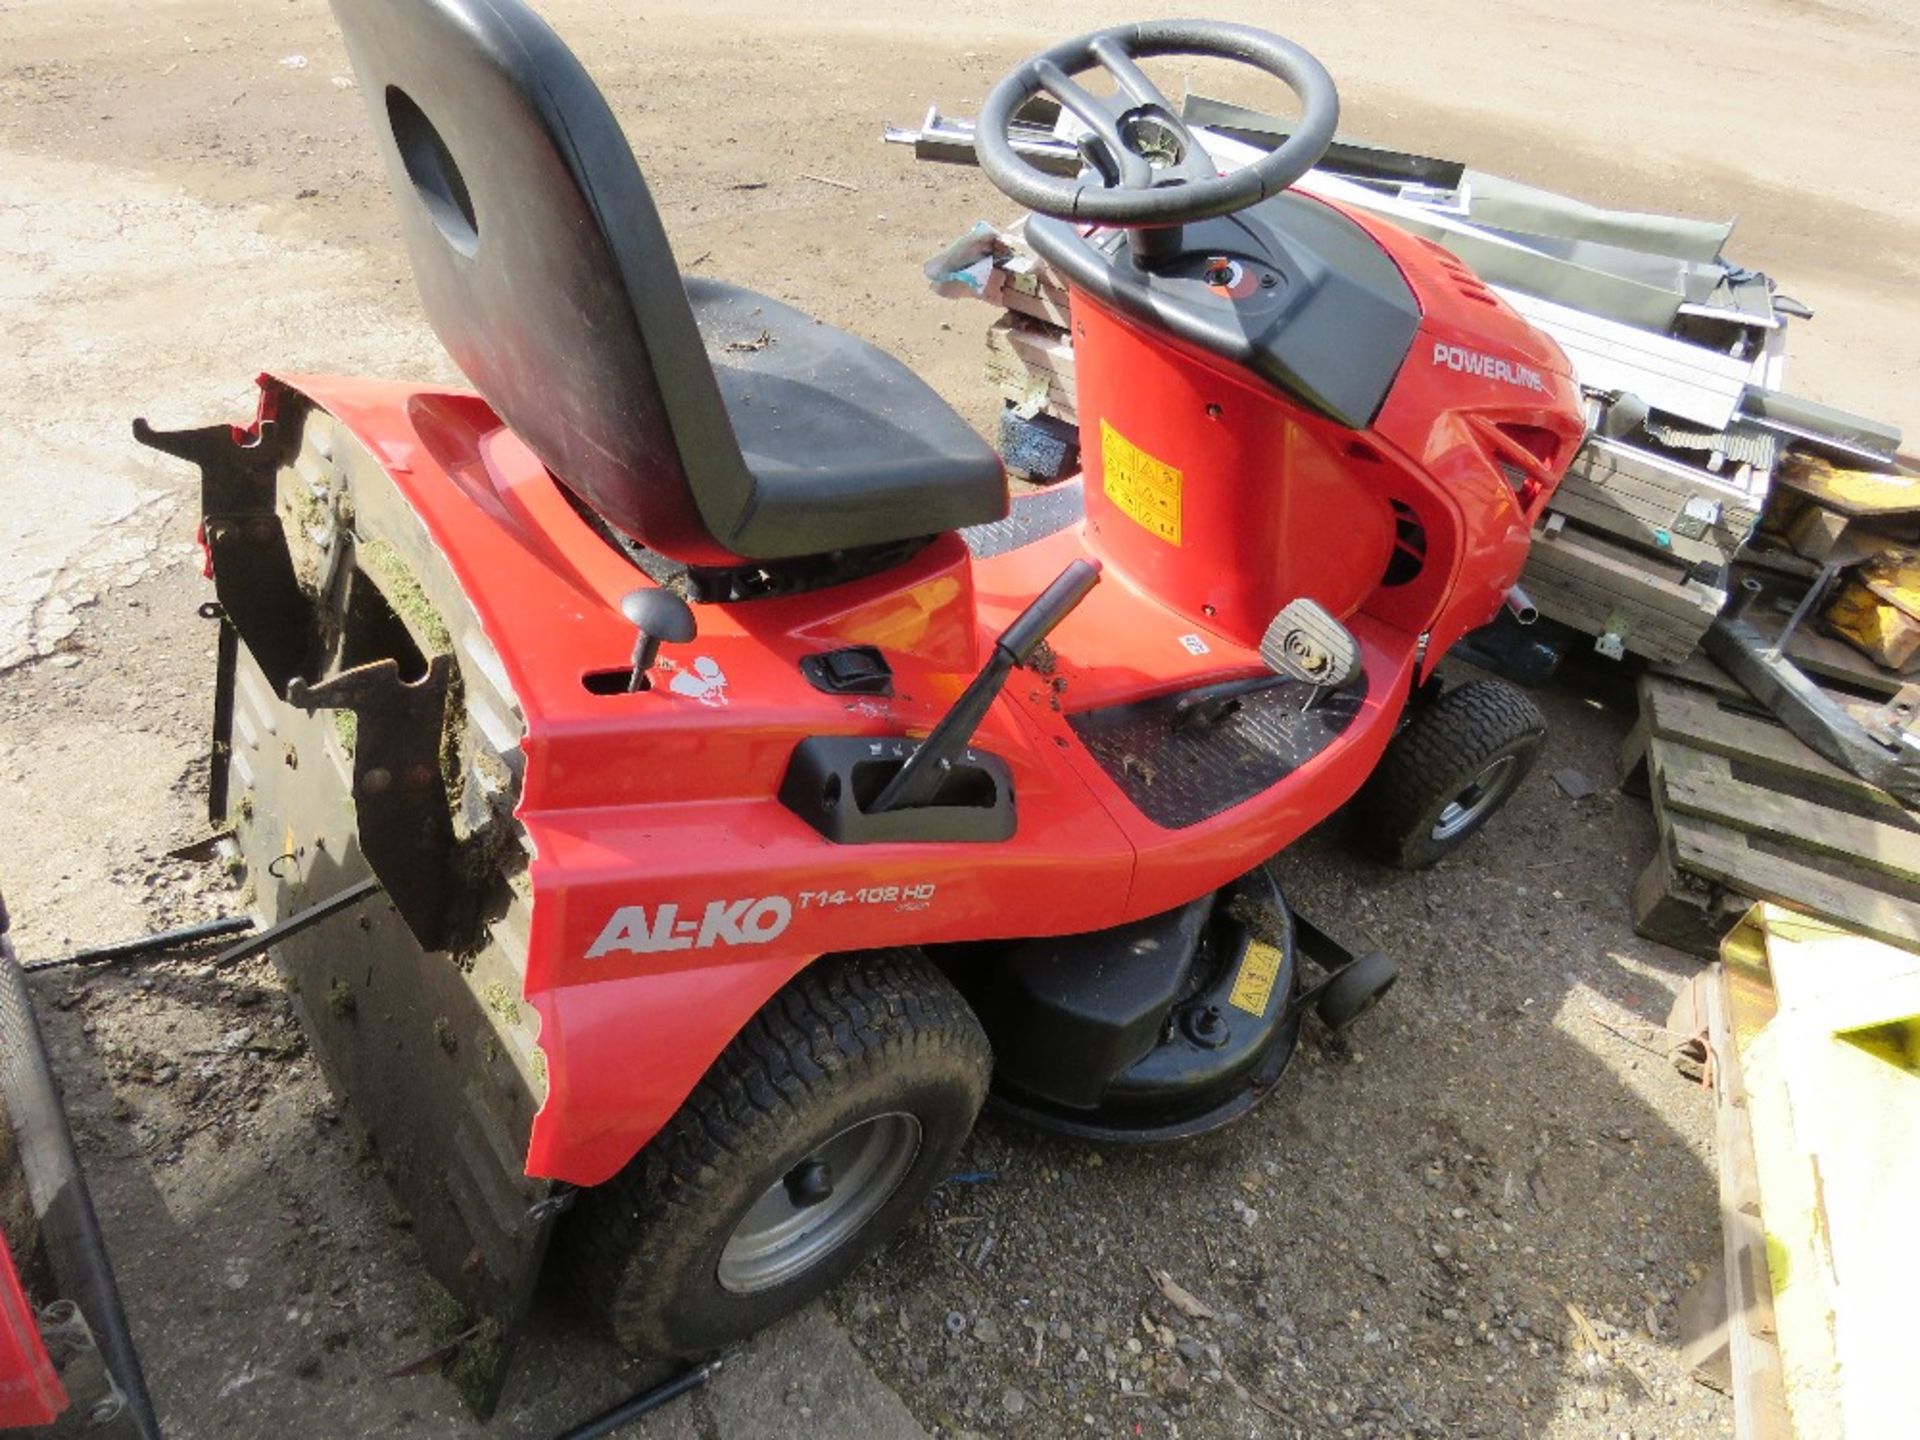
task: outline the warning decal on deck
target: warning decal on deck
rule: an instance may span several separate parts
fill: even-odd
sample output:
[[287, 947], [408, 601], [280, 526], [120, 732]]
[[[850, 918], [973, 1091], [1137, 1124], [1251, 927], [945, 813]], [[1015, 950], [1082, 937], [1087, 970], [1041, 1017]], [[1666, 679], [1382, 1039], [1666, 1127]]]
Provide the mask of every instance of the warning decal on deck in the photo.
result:
[[1121, 436], [1108, 421], [1101, 421], [1103, 490], [1107, 496], [1122, 512], [1165, 542], [1177, 546], [1181, 544], [1182, 471], [1153, 457]]
[[1250, 940], [1228, 999], [1231, 1006], [1255, 1017], [1264, 1017], [1284, 960], [1282, 951], [1263, 940]]

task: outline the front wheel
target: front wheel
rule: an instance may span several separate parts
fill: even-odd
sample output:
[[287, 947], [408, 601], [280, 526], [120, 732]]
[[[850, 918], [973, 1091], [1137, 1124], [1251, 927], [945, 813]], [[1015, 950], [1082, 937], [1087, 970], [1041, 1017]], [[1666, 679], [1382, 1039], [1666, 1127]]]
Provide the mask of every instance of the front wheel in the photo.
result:
[[1545, 740], [1546, 723], [1529, 697], [1502, 681], [1487, 679], [1461, 684], [1415, 715], [1392, 740], [1380, 764], [1355, 801], [1354, 815], [1361, 844], [1378, 858], [1407, 870], [1428, 867], [1463, 844], [1511, 797], [1536, 760]]
[[622, 1347], [651, 1356], [694, 1355], [737, 1341], [797, 1309], [834, 1284], [889, 1238], [950, 1170], [986, 1096], [992, 1058], [984, 1032], [954, 987], [916, 950], [891, 950], [824, 958], [789, 982], [738, 1034], [657, 1137], [614, 1179], [581, 1194], [556, 1241], [556, 1261], [577, 1297], [607, 1320]]

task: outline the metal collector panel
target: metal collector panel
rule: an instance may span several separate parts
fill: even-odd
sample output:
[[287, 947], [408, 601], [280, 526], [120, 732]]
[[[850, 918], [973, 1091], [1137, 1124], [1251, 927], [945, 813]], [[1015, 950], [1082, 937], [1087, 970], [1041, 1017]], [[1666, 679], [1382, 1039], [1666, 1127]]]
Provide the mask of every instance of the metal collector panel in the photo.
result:
[[[426, 1268], [479, 1325], [460, 1371], [463, 1396], [484, 1416], [496, 1404], [507, 1358], [537, 1278], [555, 1214], [549, 1182], [527, 1178], [522, 1166], [545, 1063], [534, 1047], [532, 1013], [520, 997], [529, 908], [502, 882], [484, 895], [486, 928], [474, 949], [457, 954], [422, 949], [397, 909], [380, 898], [280, 942], [272, 951], [300, 1020], [332, 1087], [370, 1138], [379, 1166], [408, 1213]], [[234, 661], [233, 793], [248, 797], [235, 830], [265, 921], [279, 921], [348, 887], [368, 875], [350, 781], [353, 767], [329, 713], [308, 714], [274, 696], [254, 658], [243, 649]]]
[[73, 1302], [91, 1338], [70, 1322], [64, 1327], [62, 1378], [85, 1379], [83, 1367], [103, 1363], [111, 1385], [70, 1386], [87, 1411], [102, 1422], [85, 1426], [89, 1434], [156, 1440], [160, 1433], [129, 1330], [91, 1198], [80, 1168], [22, 971], [6, 933], [4, 907], [0, 905], [0, 1112], [12, 1128], [21, 1177], [55, 1294], [39, 1297], [49, 1309], [60, 1300]]

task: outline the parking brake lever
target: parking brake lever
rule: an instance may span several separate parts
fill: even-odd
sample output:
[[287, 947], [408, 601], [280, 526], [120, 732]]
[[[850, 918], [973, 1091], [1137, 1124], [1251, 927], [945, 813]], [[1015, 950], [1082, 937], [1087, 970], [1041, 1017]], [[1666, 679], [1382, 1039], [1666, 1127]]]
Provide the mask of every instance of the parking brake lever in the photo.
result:
[[989, 661], [867, 809], [870, 814], [931, 804], [948, 774], [963, 757], [980, 722], [998, 696], [1012, 670], [1025, 664], [1043, 639], [1083, 600], [1102, 576], [1097, 562], [1078, 560], [1071, 562], [997, 639]]

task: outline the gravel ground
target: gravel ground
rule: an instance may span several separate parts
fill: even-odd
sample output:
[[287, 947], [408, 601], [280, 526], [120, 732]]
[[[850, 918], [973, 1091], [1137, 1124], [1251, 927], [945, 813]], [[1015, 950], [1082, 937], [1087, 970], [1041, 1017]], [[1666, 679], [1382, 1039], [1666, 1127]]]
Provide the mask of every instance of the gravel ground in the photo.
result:
[[1600, 698], [1566, 687], [1542, 696], [1554, 726], [1548, 758], [1475, 846], [1424, 876], [1384, 872], [1354, 860], [1339, 834], [1320, 833], [1286, 857], [1282, 871], [1295, 904], [1404, 959], [1398, 988], [1343, 1041], [1312, 1030], [1278, 1095], [1230, 1132], [1169, 1151], [1092, 1150], [989, 1119], [965, 1162], [993, 1181], [945, 1188], [922, 1224], [836, 1300], [836, 1310], [878, 1369], [953, 1433], [1181, 1435], [1718, 1435], [1731, 1423], [1723, 1400], [1680, 1373], [1673, 1356], [1677, 1301], [1718, 1246], [1705, 1097], [1670, 1067], [1660, 1025], [1692, 962], [1631, 937], [1622, 895], [1651, 846], [1644, 809], [1608, 790], [1572, 803], [1544, 773], [1569, 764], [1604, 779], [1625, 716]]

